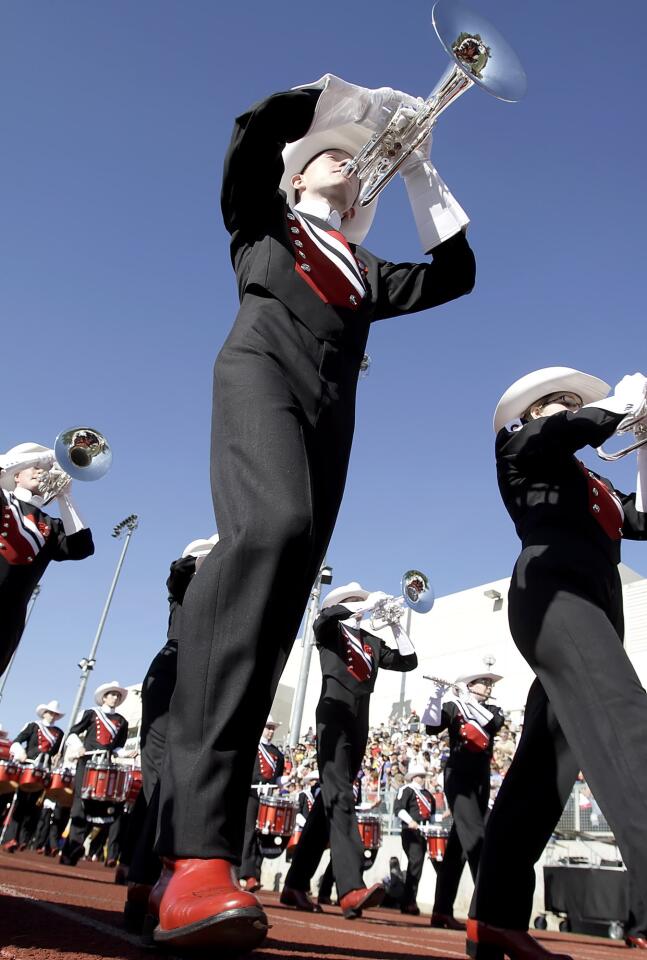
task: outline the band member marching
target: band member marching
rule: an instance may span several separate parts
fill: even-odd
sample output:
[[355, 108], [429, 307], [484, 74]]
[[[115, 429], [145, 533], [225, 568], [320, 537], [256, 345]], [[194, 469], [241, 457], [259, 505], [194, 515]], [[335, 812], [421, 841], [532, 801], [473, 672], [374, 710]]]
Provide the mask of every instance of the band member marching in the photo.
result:
[[281, 725], [270, 717], [266, 722], [262, 737], [259, 743], [252, 776], [252, 784], [247, 802], [246, 823], [241, 865], [238, 871], [247, 891], [254, 892], [261, 887], [261, 871], [263, 856], [257, 840], [256, 824], [259, 807], [259, 798], [269, 785], [279, 785], [284, 769], [284, 755], [272, 741], [276, 730]]
[[396, 264], [383, 261], [361, 246], [376, 206], [357, 207], [358, 180], [341, 174], [346, 160], [373, 134], [389, 101], [395, 106], [406, 97], [386, 88], [376, 93], [327, 76], [316, 84], [273, 95], [237, 117], [224, 169], [222, 207], [242, 302], [236, 322], [215, 364], [211, 487], [221, 538], [186, 597], [183, 615], [185, 629], [169, 726], [169, 746], [162, 781], [158, 848], [167, 866], [149, 907], [160, 916], [154, 939], [169, 946], [227, 946], [244, 951], [258, 945], [267, 933], [267, 919], [257, 898], [237, 886], [232, 866], [238, 863], [244, 835], [245, 803], [258, 741], [336, 520], [343, 493], [353, 433], [356, 386], [371, 321], [435, 307], [471, 291], [475, 276], [474, 258], [463, 232], [468, 219], [422, 153], [414, 157], [406, 175], [422, 174], [414, 196], [431, 262]]
[[53, 451], [37, 443], [22, 443], [0, 456], [0, 509], [2, 516], [0, 535], [0, 676], [4, 673], [23, 633], [28, 604], [34, 590], [50, 561], [81, 560], [95, 553], [92, 535], [81, 519], [70, 497], [70, 484], [56, 499], [61, 519], [53, 518], [43, 510], [42, 484], [54, 461]]
[[505, 722], [501, 708], [489, 701], [493, 684], [502, 678], [490, 671], [459, 675], [448, 693], [437, 683], [422, 717], [428, 734], [436, 734], [448, 729], [450, 752], [444, 771], [444, 791], [453, 819], [444, 858], [437, 868], [438, 874], [430, 926], [451, 929], [465, 929], [465, 924], [454, 918], [453, 908], [466, 858], [474, 880], [476, 878], [483, 842], [490, 795], [490, 769], [495, 735]]
[[384, 895], [383, 884], [375, 884], [367, 889], [362, 877], [364, 849], [356, 818], [353, 782], [364, 757], [368, 736], [369, 703], [379, 669], [410, 671], [417, 666], [417, 657], [409, 638], [398, 629], [398, 643], [402, 651], [389, 647], [363, 618], [385, 594], [370, 593], [354, 582], [331, 590], [323, 602], [314, 629], [322, 669], [322, 689], [316, 711], [317, 729], [317, 755], [321, 789], [306, 823], [285, 881], [280, 902], [305, 910], [315, 910], [315, 905], [308, 895], [312, 878], [326, 845], [330, 841], [332, 867], [341, 908], [346, 918], [360, 917], [363, 910], [380, 903]]
[[[621, 538], [647, 540], [645, 447], [639, 460], [639, 496], [621, 493], [578, 459], [577, 452], [585, 446], [598, 447], [611, 437], [627, 415], [644, 413], [647, 380], [639, 374], [623, 378], [609, 397], [609, 384], [571, 368], [555, 367], [534, 371], [511, 385], [498, 403], [494, 419], [499, 490], [523, 545], [512, 575], [508, 601], [509, 624], [514, 642], [537, 676], [528, 695], [521, 738], [488, 820], [477, 885], [468, 922], [468, 954], [476, 958], [524, 960], [553, 956], [527, 934], [535, 880], [534, 866], [554, 830], [580, 769], [614, 834], [628, 870], [635, 918], [627, 933], [628, 945], [647, 950], [647, 818], [644, 811], [647, 792], [647, 696], [623, 647], [623, 601], [619, 569]], [[507, 427], [514, 419], [522, 421], [516, 430]], [[537, 771], [541, 771], [542, 789], [537, 791]]]
[[[14, 739], [10, 748], [12, 756], [19, 761], [39, 761], [48, 763], [59, 751], [64, 733], [55, 723], [65, 715], [56, 699], [46, 704], [38, 704], [35, 712], [39, 719], [27, 724]], [[4, 840], [3, 849], [7, 852], [13, 852], [27, 844], [35, 831], [40, 814], [41, 792], [27, 792], [18, 790], [10, 822]]]
[[127, 870], [127, 896], [124, 908], [124, 923], [131, 932], [141, 932], [147, 911], [148, 897], [161, 872], [161, 861], [154, 848], [159, 806], [160, 777], [165, 750], [169, 708], [176, 682], [178, 647], [182, 637], [181, 616], [185, 594], [195, 575], [219, 538], [215, 533], [208, 539], [202, 538], [191, 541], [184, 549], [181, 556], [171, 563], [166, 585], [168, 593], [169, 613], [166, 643], [153, 659], [142, 684], [142, 715], [140, 737], [143, 784], [132, 814], [121, 860]]
[[401, 903], [401, 913], [419, 915], [420, 911], [416, 902], [418, 888], [423, 869], [427, 846], [426, 837], [419, 827], [431, 824], [435, 809], [434, 798], [424, 785], [427, 772], [422, 765], [412, 764], [407, 771], [404, 779], [409, 782], [399, 789], [394, 806], [394, 812], [402, 822], [402, 831], [401, 836], [403, 849], [408, 861], [403, 897]]
[[[84, 851], [84, 842], [93, 825], [111, 823], [121, 811], [122, 805], [113, 801], [83, 799], [82, 792], [84, 777], [87, 764], [92, 754], [107, 754], [110, 758], [122, 755], [128, 735], [128, 720], [115, 710], [126, 698], [128, 690], [114, 681], [99, 686], [95, 691], [95, 707], [85, 710], [80, 720], [71, 727], [67, 741], [68, 757], [74, 754], [78, 757], [75, 777], [73, 802], [70, 814], [70, 830], [61, 854], [61, 863], [70, 866], [76, 865]], [[85, 735], [81, 743], [80, 738], [81, 733]]]

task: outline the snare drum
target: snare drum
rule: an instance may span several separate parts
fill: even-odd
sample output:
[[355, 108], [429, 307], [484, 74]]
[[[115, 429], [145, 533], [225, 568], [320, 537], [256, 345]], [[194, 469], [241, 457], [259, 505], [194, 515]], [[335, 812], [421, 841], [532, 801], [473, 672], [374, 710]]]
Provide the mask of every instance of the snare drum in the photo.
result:
[[425, 831], [427, 846], [427, 851], [429, 859], [434, 862], [441, 862], [445, 855], [448, 839], [448, 832], [441, 827], [427, 827]]
[[133, 806], [142, 788], [143, 782], [142, 772], [140, 768], [133, 768], [128, 771], [128, 776], [126, 782], [124, 799], [127, 804]]
[[22, 792], [30, 793], [43, 791], [48, 787], [51, 781], [51, 772], [49, 767], [37, 764], [32, 761], [26, 761], [22, 766], [19, 779], [18, 789]]
[[13, 793], [18, 787], [22, 765], [12, 759], [0, 760], [0, 794], [9, 793]]
[[51, 782], [46, 793], [46, 797], [62, 807], [71, 807], [73, 799], [74, 773], [66, 768], [55, 769], [52, 773]]
[[381, 846], [382, 834], [381, 820], [379, 816], [365, 813], [357, 813], [357, 820], [359, 831], [365, 851], [372, 851], [376, 850]]
[[123, 799], [124, 781], [120, 775], [126, 768], [121, 769], [105, 760], [89, 761], [85, 768], [81, 794], [83, 800], [92, 800], [104, 802], [118, 802]]
[[267, 796], [260, 798], [256, 826], [259, 849], [264, 856], [270, 858], [279, 856], [286, 847], [288, 843], [296, 822], [297, 804], [284, 798]]
[[0, 761], [5, 760], [10, 760], [11, 758], [10, 750], [11, 742], [10, 740], [0, 737]]

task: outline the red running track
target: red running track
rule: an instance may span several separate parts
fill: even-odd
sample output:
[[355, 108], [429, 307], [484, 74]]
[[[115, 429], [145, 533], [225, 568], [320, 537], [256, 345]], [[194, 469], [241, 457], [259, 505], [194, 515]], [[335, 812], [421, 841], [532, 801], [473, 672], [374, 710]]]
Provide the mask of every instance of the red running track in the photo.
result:
[[[137, 938], [124, 931], [120, 919], [126, 890], [113, 882], [114, 872], [98, 864], [84, 863], [75, 868], [65, 868], [56, 861], [28, 853], [9, 855], [0, 854], [0, 960], [152, 960], [156, 957], [177, 960], [174, 955], [140, 947]], [[388, 909], [368, 910], [361, 920], [346, 921], [337, 908], [329, 907], [323, 915], [308, 915], [280, 905], [277, 893], [260, 893], [272, 926], [265, 944], [251, 955], [252, 960], [396, 960], [400, 958], [443, 960], [465, 959], [464, 934], [430, 929], [427, 917], [410, 918]], [[548, 949], [569, 953], [577, 960], [620, 960], [634, 958], [622, 942], [550, 933], [538, 934]], [[222, 960], [213, 953], [209, 960]]]

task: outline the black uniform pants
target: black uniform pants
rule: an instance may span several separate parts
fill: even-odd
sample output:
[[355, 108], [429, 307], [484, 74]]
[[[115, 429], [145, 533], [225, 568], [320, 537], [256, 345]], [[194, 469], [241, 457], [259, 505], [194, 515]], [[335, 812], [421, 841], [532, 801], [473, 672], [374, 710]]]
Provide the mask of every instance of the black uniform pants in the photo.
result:
[[403, 827], [401, 836], [403, 849], [408, 861], [404, 890], [401, 906], [405, 907], [416, 903], [418, 887], [422, 874], [427, 847], [426, 840], [423, 834], [416, 830]]
[[443, 860], [437, 867], [437, 879], [433, 911], [451, 917], [466, 858], [474, 881], [477, 875], [485, 833], [485, 825], [488, 809], [490, 786], [490, 758], [486, 755], [465, 757], [464, 767], [446, 767], [444, 775], [444, 791], [454, 819]]
[[259, 797], [256, 791], [252, 790], [249, 795], [247, 801], [245, 828], [241, 862], [238, 872], [239, 878], [254, 878], [260, 881], [262, 862], [263, 858], [257, 841], [256, 824], [259, 807]]
[[161, 861], [154, 848], [159, 808], [160, 785], [159, 781], [165, 751], [170, 703], [176, 683], [178, 640], [169, 640], [153, 659], [142, 685], [141, 755], [143, 786], [131, 814], [128, 830], [122, 852], [122, 862], [129, 865], [128, 882], [153, 885], [157, 880], [161, 870]]
[[41, 809], [41, 792], [26, 792], [18, 790], [10, 822], [4, 837], [4, 844], [14, 839], [20, 844], [28, 844], [35, 833], [40, 815]]
[[647, 891], [647, 696], [622, 646], [623, 624], [621, 584], [616, 571], [594, 566], [595, 556], [568, 557], [552, 548], [527, 548], [520, 556], [512, 580], [509, 599], [509, 620], [515, 643], [538, 677], [529, 693], [521, 740], [489, 818], [477, 886], [470, 913], [481, 920], [503, 928], [526, 929], [530, 919], [535, 878], [534, 866], [555, 827], [580, 769], [613, 831], [630, 875], [630, 889], [641, 892], [633, 897], [634, 929], [647, 930], [647, 919], [641, 898]]
[[224, 858], [239, 864], [244, 834], [246, 803], [256, 750], [282, 672], [297, 633], [310, 590], [327, 549], [342, 498], [353, 431], [356, 382], [361, 354], [346, 347], [319, 341], [275, 300], [259, 298], [258, 308], [241, 314], [216, 363], [212, 427], [212, 487], [219, 540], [186, 591], [182, 612], [183, 636], [179, 651], [177, 683], [172, 703], [160, 802], [159, 853], [174, 857]]
[[369, 695], [355, 698], [338, 685], [340, 698], [345, 695], [345, 700], [328, 697], [321, 698], [317, 708], [317, 750], [320, 790], [305, 825], [285, 882], [289, 888], [307, 891], [329, 839], [332, 867], [339, 899], [351, 891], [365, 886], [362, 876], [362, 866], [364, 859], [364, 847], [358, 830], [353, 789], [353, 782], [362, 763], [368, 735]]

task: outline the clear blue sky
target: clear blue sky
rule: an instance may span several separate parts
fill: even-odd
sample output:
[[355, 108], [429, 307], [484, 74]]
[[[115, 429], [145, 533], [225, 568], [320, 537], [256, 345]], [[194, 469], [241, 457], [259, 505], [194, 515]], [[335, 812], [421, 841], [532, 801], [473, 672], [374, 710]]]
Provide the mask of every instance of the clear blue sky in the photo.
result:
[[[96, 556], [80, 564], [51, 565], [0, 707], [0, 717], [13, 733], [37, 703], [57, 696], [69, 710], [78, 681], [77, 660], [88, 652], [120, 548], [110, 536], [113, 525], [133, 511], [141, 516], [107, 625], [90, 691], [102, 681], [136, 682], [165, 638], [167, 568], [188, 541], [215, 529], [207, 474], [212, 364], [237, 312], [236, 290], [219, 209], [220, 169], [234, 116], [263, 95], [314, 79], [329, 71], [366, 86], [390, 85], [425, 97], [445, 69], [446, 57], [431, 28], [431, 2], [361, 4], [221, 3], [216, 0], [7, 0], [2, 6], [0, 73], [2, 132], [0, 241], [3, 411], [0, 449], [28, 439], [51, 445], [59, 430], [82, 423], [104, 430], [114, 447], [114, 469], [100, 484], [76, 486], [77, 499], [95, 534]], [[437, 167], [472, 218], [469, 234], [479, 266], [473, 295], [434, 311], [375, 325], [369, 343], [373, 371], [359, 388], [357, 430], [346, 495], [329, 554], [336, 585], [357, 578], [368, 587], [397, 592], [401, 571], [416, 565], [429, 572], [440, 595], [509, 574], [518, 544], [498, 497], [493, 468], [491, 414], [500, 393], [514, 378], [543, 365], [570, 364], [612, 381], [645, 366], [643, 302], [645, 197], [644, 66], [632, 39], [647, 33], [645, 0], [625, 0], [618, 18], [602, 0], [545, 0], [541, 3], [471, 0], [516, 47], [529, 75], [529, 95], [518, 105], [505, 104], [473, 89], [439, 120], [433, 152]], [[367, 245], [389, 260], [420, 259], [417, 235], [401, 181], [384, 193]], [[647, 574], [647, 545], [626, 545], [625, 562]], [[633, 489], [633, 463], [609, 470], [620, 489]]]

